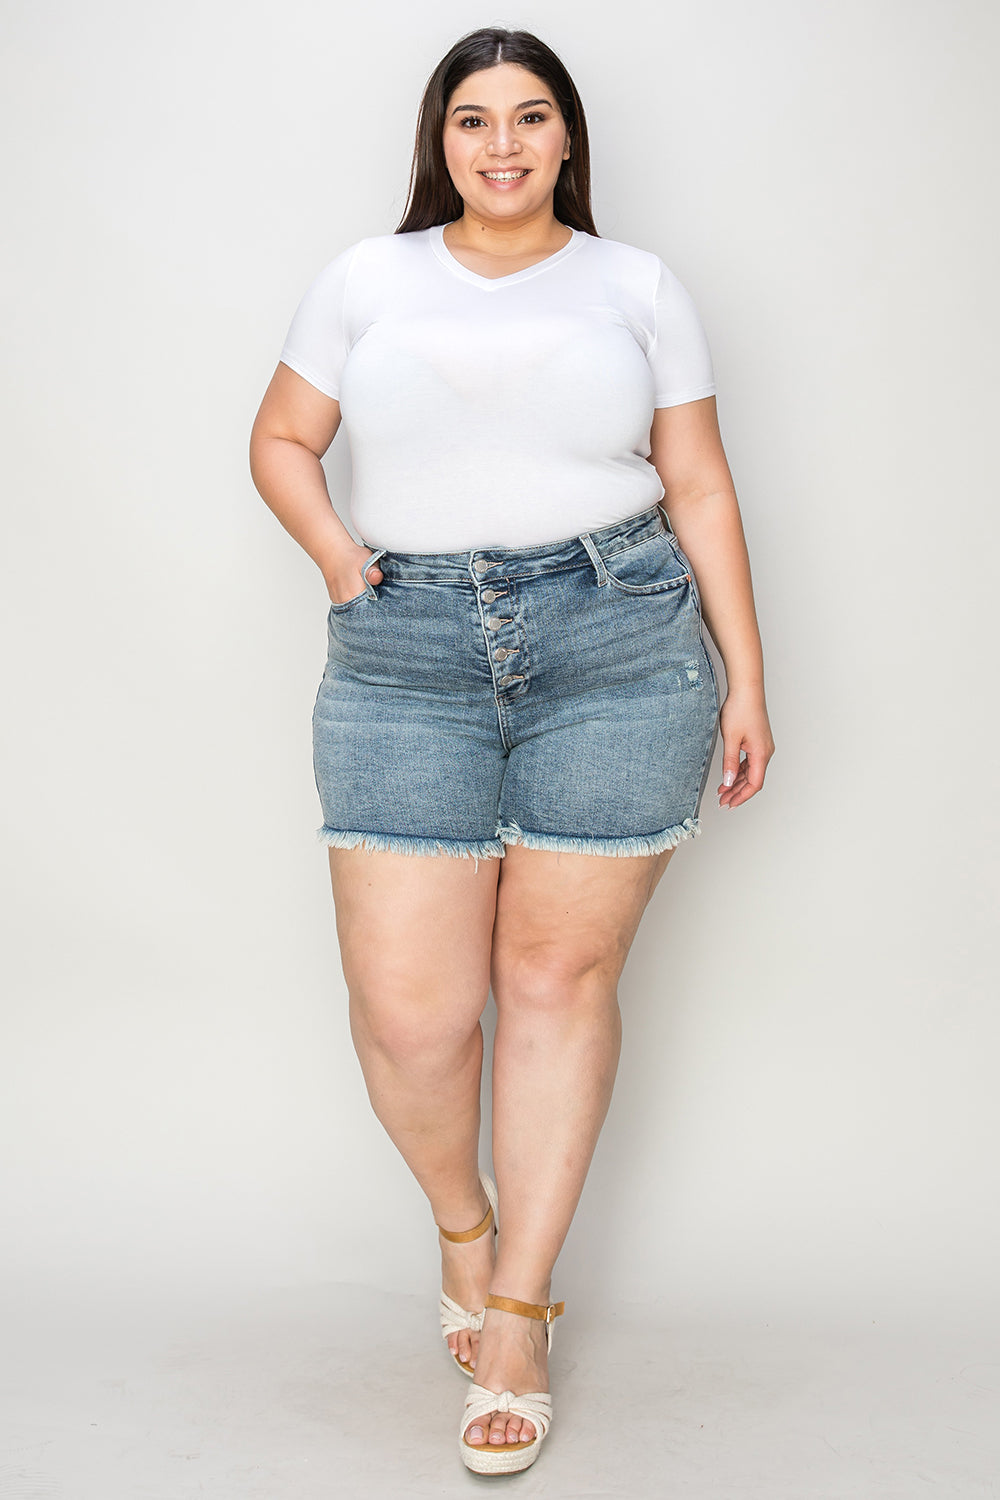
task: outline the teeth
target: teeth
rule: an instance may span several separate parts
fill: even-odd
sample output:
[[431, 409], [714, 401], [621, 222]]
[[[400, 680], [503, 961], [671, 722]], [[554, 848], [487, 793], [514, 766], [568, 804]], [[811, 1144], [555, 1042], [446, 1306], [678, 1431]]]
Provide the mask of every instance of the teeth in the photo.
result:
[[511, 181], [527, 175], [527, 169], [520, 169], [513, 171], [491, 172], [485, 172], [482, 174], [490, 180], [503, 181]]

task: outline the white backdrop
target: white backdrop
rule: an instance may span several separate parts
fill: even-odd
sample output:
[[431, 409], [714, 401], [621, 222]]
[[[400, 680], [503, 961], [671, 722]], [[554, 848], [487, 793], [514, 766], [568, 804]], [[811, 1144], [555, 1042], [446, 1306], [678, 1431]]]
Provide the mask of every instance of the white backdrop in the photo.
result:
[[[8, 117], [4, 423], [4, 969], [5, 1281], [77, 1294], [94, 1285], [295, 1285], [324, 1279], [433, 1292], [436, 1239], [425, 1203], [369, 1111], [349, 1037], [310, 759], [309, 718], [325, 652], [323, 581], [254, 495], [245, 462], [248, 430], [299, 296], [321, 265], [360, 236], [393, 230], [402, 209], [417, 100], [428, 72], [458, 34], [490, 22], [533, 28], [560, 52], [581, 87], [593, 136], [598, 230], [660, 253], [694, 295], [714, 349], [723, 431], [745, 512], [765, 638], [777, 752], [765, 794], [731, 816], [706, 803], [704, 837], [681, 848], [646, 917], [621, 986], [626, 1040], [616, 1099], [554, 1289], [599, 1304], [656, 1297], [670, 1311], [768, 1318], [982, 1319], [998, 1252], [995, 926], [995, 486], [985, 430], [996, 400], [994, 8], [974, 0], [788, 0], [659, 7], [623, 0], [601, 20], [567, 0], [541, 0], [499, 17], [447, 0], [425, 7], [178, 0], [171, 8], [19, 0], [10, 7], [1, 106]], [[343, 509], [350, 475], [338, 442], [327, 467]]]

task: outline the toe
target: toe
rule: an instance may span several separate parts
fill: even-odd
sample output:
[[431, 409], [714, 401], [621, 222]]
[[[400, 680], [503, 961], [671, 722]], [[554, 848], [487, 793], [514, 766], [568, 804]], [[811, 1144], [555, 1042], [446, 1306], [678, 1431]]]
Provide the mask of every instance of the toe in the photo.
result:
[[465, 1431], [465, 1437], [470, 1443], [477, 1444], [492, 1443], [494, 1439], [494, 1429], [498, 1420], [498, 1414], [490, 1413], [474, 1420]]
[[534, 1426], [526, 1419], [512, 1417], [502, 1413], [493, 1413], [487, 1426], [485, 1419], [478, 1419], [466, 1429], [465, 1436], [468, 1442], [475, 1444], [487, 1442], [491, 1445], [498, 1446], [523, 1442], [530, 1442], [535, 1436]]

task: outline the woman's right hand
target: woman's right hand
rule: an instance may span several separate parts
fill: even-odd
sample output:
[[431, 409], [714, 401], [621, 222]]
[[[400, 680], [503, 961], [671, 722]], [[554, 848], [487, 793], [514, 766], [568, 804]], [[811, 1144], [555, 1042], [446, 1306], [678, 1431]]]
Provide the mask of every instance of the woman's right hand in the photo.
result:
[[[364, 546], [355, 545], [349, 550], [339, 551], [335, 566], [324, 575], [331, 602], [338, 605], [346, 603], [362, 594], [366, 590], [362, 571], [368, 559], [374, 555], [373, 550]], [[383, 577], [381, 569], [376, 564], [368, 572], [368, 581], [374, 585], [380, 584]]]

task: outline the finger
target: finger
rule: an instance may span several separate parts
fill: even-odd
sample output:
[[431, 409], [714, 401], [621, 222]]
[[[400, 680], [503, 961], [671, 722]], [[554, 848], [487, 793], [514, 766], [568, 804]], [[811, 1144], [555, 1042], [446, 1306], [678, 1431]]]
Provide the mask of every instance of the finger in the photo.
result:
[[724, 757], [723, 768], [723, 779], [717, 790], [720, 808], [728, 807], [736, 790], [741, 786], [743, 774], [742, 765], [739, 758], [739, 754], [732, 756], [727, 752]]
[[768, 759], [760, 752], [750, 751], [746, 757], [729, 803], [730, 807], [741, 805], [762, 789]]
[[738, 777], [734, 787], [719, 787], [719, 806], [720, 810], [727, 810], [731, 808], [737, 798], [742, 786], [742, 780]]
[[746, 758], [740, 761], [732, 782], [728, 786], [725, 782], [718, 788], [720, 809], [727, 809], [737, 804], [740, 799], [745, 787], [748, 773], [748, 764]]
[[740, 772], [740, 754], [742, 746], [742, 740], [728, 741], [724, 740], [723, 775], [720, 791], [733, 787]]

